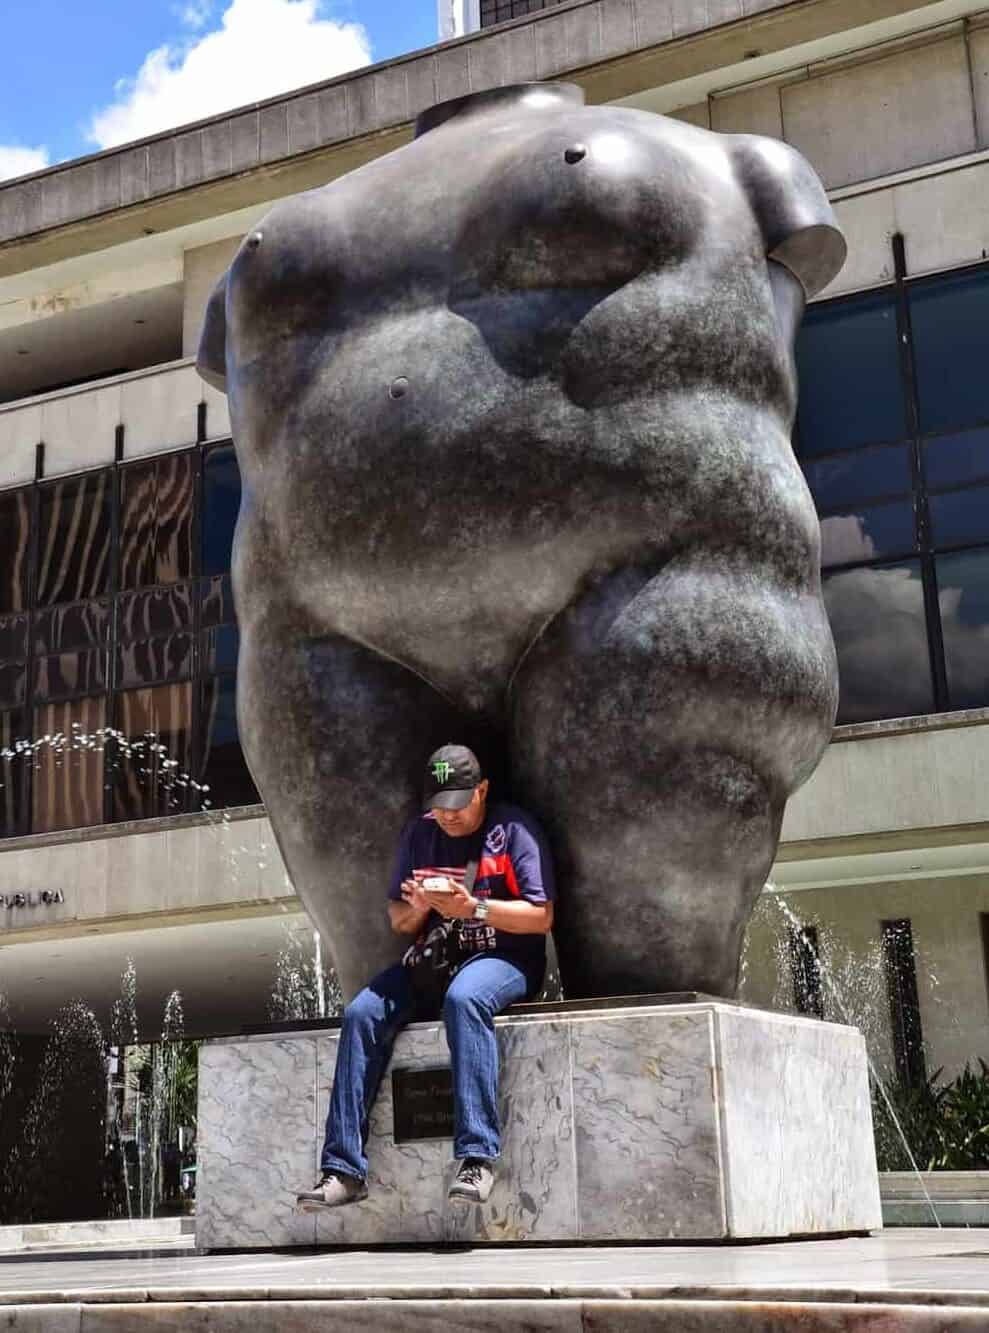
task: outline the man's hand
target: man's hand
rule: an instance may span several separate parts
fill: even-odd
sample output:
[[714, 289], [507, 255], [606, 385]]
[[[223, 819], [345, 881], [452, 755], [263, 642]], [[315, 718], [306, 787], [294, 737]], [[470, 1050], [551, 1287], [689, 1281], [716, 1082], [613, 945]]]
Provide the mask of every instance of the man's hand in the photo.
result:
[[449, 878], [447, 882], [452, 892], [446, 893], [437, 893], [424, 890], [424, 896], [429, 906], [435, 910], [446, 919], [468, 919], [473, 917], [477, 900], [470, 895], [464, 886]]
[[389, 918], [393, 929], [396, 933], [404, 935], [417, 935], [422, 928], [429, 914], [430, 906], [419, 884], [413, 879], [408, 879], [401, 882], [402, 901], [392, 901], [388, 903]]
[[418, 912], [425, 912], [429, 910], [430, 905], [419, 882], [414, 879], [407, 879], [401, 882], [401, 893], [403, 901]]

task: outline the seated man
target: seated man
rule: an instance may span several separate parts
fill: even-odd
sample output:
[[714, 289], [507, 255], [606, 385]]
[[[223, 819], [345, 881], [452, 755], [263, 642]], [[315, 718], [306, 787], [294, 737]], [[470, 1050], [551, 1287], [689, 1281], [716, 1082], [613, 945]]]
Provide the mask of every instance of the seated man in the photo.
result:
[[[545, 937], [552, 927], [554, 888], [550, 861], [541, 830], [526, 813], [505, 803], [487, 804], [488, 786], [475, 755], [464, 746], [447, 745], [434, 753], [427, 766], [423, 813], [404, 828], [389, 893], [388, 911], [393, 929], [399, 934], [419, 937], [443, 919], [454, 922], [455, 956], [442, 1007], [451, 1059], [455, 1106], [454, 1155], [461, 1163], [450, 1193], [450, 1201], [485, 1202], [489, 1196], [500, 1145], [498, 1109], [498, 1053], [493, 1019], [503, 1008], [538, 994], [545, 970]], [[399, 962], [379, 975], [345, 1008], [318, 1183], [296, 1199], [303, 1211], [320, 1211], [367, 1197], [365, 1144], [369, 1113], [398, 1032], [408, 1021], [435, 1016], [437, 1003], [416, 987], [414, 969]]]

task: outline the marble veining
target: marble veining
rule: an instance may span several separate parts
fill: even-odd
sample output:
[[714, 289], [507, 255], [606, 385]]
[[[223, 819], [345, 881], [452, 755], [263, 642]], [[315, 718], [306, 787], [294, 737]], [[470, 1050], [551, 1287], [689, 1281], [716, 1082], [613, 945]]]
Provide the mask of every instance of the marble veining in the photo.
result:
[[[728, 1234], [753, 1238], [837, 1231], [846, 1228], [849, 1215], [862, 1219], [869, 1230], [883, 1226], [872, 1133], [866, 1052], [862, 1034], [854, 1028], [723, 1007], [717, 1014], [718, 1071], [728, 1186]], [[862, 1132], [849, 1132], [857, 1124]]]
[[[196, 1244], [212, 1249], [327, 1244], [413, 1244], [750, 1238], [869, 1230], [881, 1227], [864, 1046], [854, 1029], [712, 1002], [645, 1009], [614, 1009], [499, 1019], [503, 1153], [494, 1190], [486, 1206], [450, 1211], [445, 1198], [454, 1167], [451, 1139], [394, 1143], [391, 1068], [386, 1074], [370, 1119], [368, 1200], [315, 1218], [294, 1211], [294, 1197], [316, 1174], [339, 1034], [334, 1031], [203, 1044], [200, 1055], [200, 1170]], [[443, 1026], [417, 1023], [399, 1035], [391, 1067], [428, 1068], [449, 1063]]]
[[265, 1247], [314, 1243], [313, 1217], [296, 1212], [293, 1199], [302, 1181], [311, 1182], [315, 1117], [316, 1041], [310, 1036], [262, 1043], [205, 1044], [200, 1048], [196, 1244], [204, 1248]]
[[660, 1019], [623, 1016], [620, 1021], [585, 1020], [572, 1023], [573, 1083], [576, 1127], [579, 1230], [582, 1239], [625, 1239], [641, 1235], [678, 1238], [725, 1234], [721, 1152], [716, 1104], [711, 1091], [714, 1016], [709, 1009]]

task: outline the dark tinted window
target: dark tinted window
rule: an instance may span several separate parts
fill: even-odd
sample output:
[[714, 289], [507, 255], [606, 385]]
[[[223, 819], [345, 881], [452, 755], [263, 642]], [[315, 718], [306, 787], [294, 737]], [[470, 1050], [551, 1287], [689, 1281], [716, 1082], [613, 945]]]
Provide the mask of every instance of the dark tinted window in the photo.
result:
[[210, 450], [205, 458], [202, 539], [202, 573], [207, 574], [223, 574], [230, 570], [233, 537], [240, 503], [241, 487], [239, 470], [233, 445], [222, 445]]
[[804, 472], [820, 513], [860, 501], [877, 499], [910, 493], [913, 485], [909, 446], [904, 444], [863, 449], [840, 455], [804, 463]]
[[906, 418], [898, 349], [894, 295], [876, 292], [864, 297], [809, 309], [797, 345], [797, 362], [800, 386], [799, 449], [802, 458], [810, 458], [860, 445], [896, 441], [906, 434]]
[[835, 572], [824, 580], [825, 600], [838, 654], [841, 689], [839, 721], [845, 723], [929, 713], [934, 707], [923, 593], [918, 559], [899, 564]]
[[110, 575], [111, 496], [110, 476], [106, 471], [47, 484], [41, 488], [39, 531], [37, 599], [40, 606], [79, 601], [101, 595], [108, 590]]
[[189, 786], [192, 686], [187, 683], [127, 691], [118, 696], [118, 726], [126, 741], [115, 748], [113, 763], [113, 818], [120, 820], [147, 818], [179, 813], [188, 808]]
[[989, 376], [985, 373], [989, 358], [989, 274], [981, 270], [944, 276], [910, 286], [909, 295], [917, 376], [921, 429], [923, 433], [945, 431], [989, 420]]
[[[34, 732], [37, 749], [32, 776], [33, 811], [32, 830], [40, 832], [93, 825], [103, 822], [103, 797], [105, 697], [96, 697], [48, 704], [35, 709]], [[85, 742], [89, 736], [97, 742], [92, 747]]]
[[105, 647], [109, 641], [111, 613], [109, 599], [59, 606], [34, 614], [34, 635], [35, 653], [50, 654]]
[[235, 705], [236, 679], [231, 675], [214, 677], [204, 683], [201, 723], [204, 749], [201, 779], [210, 787], [207, 798], [213, 807], [254, 804], [260, 800], [248, 770], [239, 742]]
[[981, 707], [989, 704], [989, 548], [939, 556], [936, 565], [949, 697], [951, 708]]
[[30, 501], [28, 492], [21, 491], [0, 495], [0, 613], [23, 610], [27, 605], [28, 591], [29, 531]]
[[184, 680], [191, 677], [193, 670], [193, 636], [186, 632], [117, 645], [115, 684], [117, 688], [127, 688], [138, 685]]
[[21, 616], [10, 616], [0, 619], [0, 660], [22, 660], [27, 656], [28, 646], [29, 620], [25, 614]]
[[27, 800], [27, 780], [30, 763], [30, 753], [24, 748], [30, 741], [23, 711], [0, 712], [0, 836], [10, 836], [29, 831]]
[[121, 470], [120, 587], [126, 589], [173, 583], [190, 577], [193, 572], [193, 508], [196, 453], [182, 452], [127, 466]]
[[933, 489], [980, 480], [989, 479], [989, 430], [978, 429], [960, 434], [937, 437], [926, 442], [924, 446], [925, 469], [928, 486]]
[[822, 550], [822, 565], [826, 567], [910, 553], [915, 546], [915, 523], [913, 501], [907, 500], [889, 504], [864, 508], [858, 512], [831, 516], [821, 520]]
[[969, 544], [989, 539], [989, 488], [983, 487], [930, 496], [930, 508], [934, 543], [939, 547]]

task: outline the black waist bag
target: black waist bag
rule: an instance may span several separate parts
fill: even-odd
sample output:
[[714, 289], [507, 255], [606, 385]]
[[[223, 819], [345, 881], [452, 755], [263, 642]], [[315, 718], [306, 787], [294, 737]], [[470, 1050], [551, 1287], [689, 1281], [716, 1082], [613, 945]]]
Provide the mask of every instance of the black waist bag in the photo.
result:
[[[402, 963], [406, 968], [418, 1001], [417, 1008], [421, 1011], [439, 1011], [447, 989], [463, 960], [459, 919], [442, 919], [417, 939], [402, 957]], [[464, 886], [469, 894], [473, 890], [478, 868], [478, 859], [472, 859], [465, 868]]]

